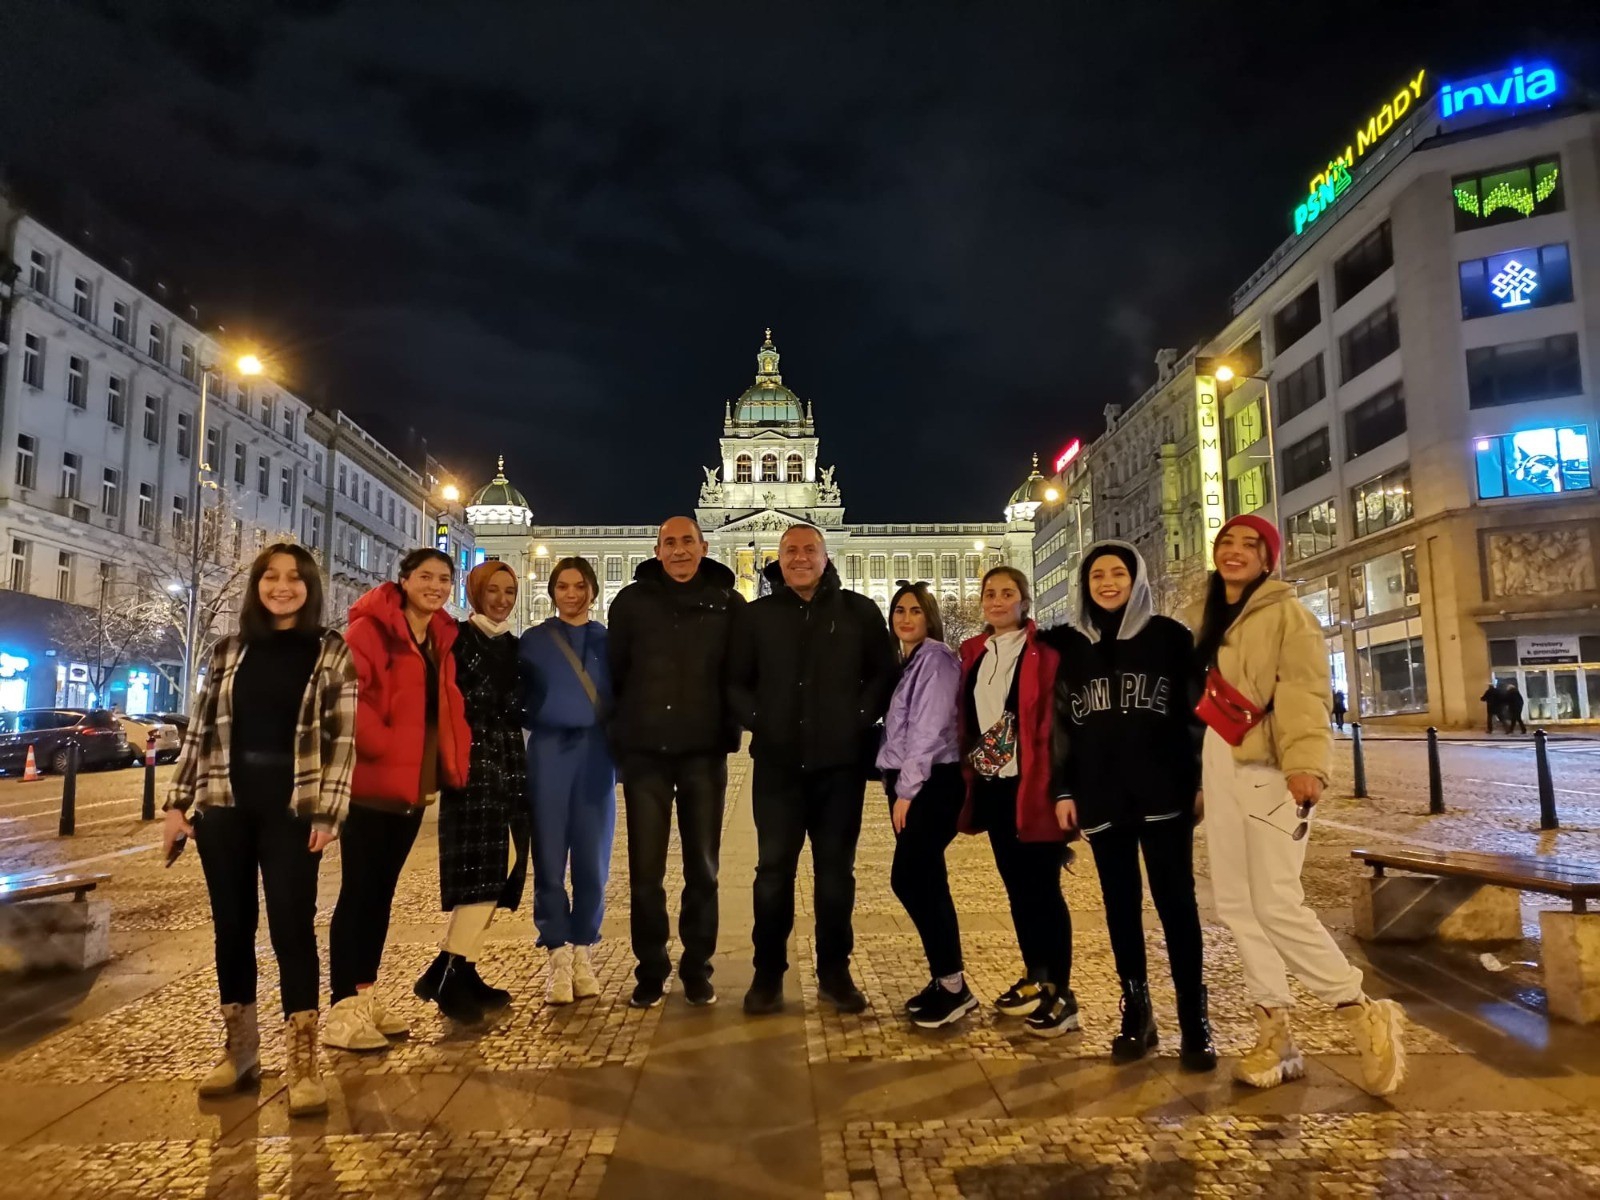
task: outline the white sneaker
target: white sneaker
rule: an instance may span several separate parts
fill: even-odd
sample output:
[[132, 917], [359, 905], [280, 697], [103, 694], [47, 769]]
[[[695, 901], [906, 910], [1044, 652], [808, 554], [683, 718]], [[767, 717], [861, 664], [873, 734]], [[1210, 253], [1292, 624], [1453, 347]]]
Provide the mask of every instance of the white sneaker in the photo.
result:
[[590, 946], [574, 946], [572, 965], [572, 989], [574, 997], [578, 999], [592, 998], [600, 995], [600, 985], [593, 968]]
[[378, 998], [375, 990], [369, 989], [359, 995], [365, 1000], [373, 1025], [380, 1033], [389, 1038], [409, 1037], [410, 1029], [409, 1024], [389, 1011]]
[[327, 1017], [322, 1040], [325, 1045], [351, 1051], [364, 1052], [386, 1049], [389, 1045], [388, 1040], [375, 1025], [364, 996], [359, 994], [344, 999], [333, 1005]]
[[1259, 1088], [1270, 1088], [1304, 1076], [1305, 1070], [1303, 1059], [1290, 1031], [1287, 1009], [1268, 1009], [1258, 1006], [1255, 1010], [1258, 1028], [1258, 1042], [1234, 1067], [1234, 1080]]
[[574, 951], [572, 945], [565, 945], [548, 951], [546, 1003], [554, 1005], [563, 1005], [572, 1003], [574, 999]]
[[1359, 1004], [1348, 1005], [1340, 1009], [1352, 1028], [1360, 1058], [1364, 1089], [1376, 1096], [1386, 1096], [1394, 1092], [1404, 1080], [1407, 1066], [1404, 1038], [1405, 1015], [1402, 1007], [1393, 1000], [1372, 1000], [1364, 998]]

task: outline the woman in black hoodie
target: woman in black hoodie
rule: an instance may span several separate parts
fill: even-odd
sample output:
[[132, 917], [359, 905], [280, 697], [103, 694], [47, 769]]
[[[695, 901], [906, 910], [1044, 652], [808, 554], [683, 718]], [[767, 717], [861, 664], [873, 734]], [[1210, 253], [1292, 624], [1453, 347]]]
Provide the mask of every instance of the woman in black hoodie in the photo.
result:
[[1114, 1062], [1139, 1060], [1158, 1043], [1147, 981], [1139, 856], [1142, 848], [1152, 896], [1165, 933], [1182, 1034], [1181, 1063], [1186, 1070], [1205, 1071], [1215, 1067], [1202, 969], [1202, 942], [1193, 875], [1193, 841], [1199, 762], [1190, 695], [1193, 655], [1191, 635], [1180, 622], [1155, 614], [1144, 561], [1132, 544], [1104, 540], [1091, 547], [1082, 560], [1078, 622], [1048, 635], [1060, 655], [1055, 694], [1054, 782], [1058, 817], [1064, 829], [1079, 828], [1090, 843], [1101, 885], [1109, 934], [1122, 987], [1122, 1027], [1111, 1048]]

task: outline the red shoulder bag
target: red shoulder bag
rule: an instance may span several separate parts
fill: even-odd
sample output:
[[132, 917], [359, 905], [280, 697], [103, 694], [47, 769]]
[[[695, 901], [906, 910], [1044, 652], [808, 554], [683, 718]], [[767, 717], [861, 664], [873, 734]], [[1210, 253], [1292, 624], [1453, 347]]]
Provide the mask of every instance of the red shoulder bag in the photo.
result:
[[1214, 664], [1208, 671], [1202, 696], [1195, 709], [1196, 715], [1231, 746], [1239, 746], [1251, 730], [1263, 720], [1272, 707], [1270, 703], [1264, 708], [1259, 707], [1223, 677]]

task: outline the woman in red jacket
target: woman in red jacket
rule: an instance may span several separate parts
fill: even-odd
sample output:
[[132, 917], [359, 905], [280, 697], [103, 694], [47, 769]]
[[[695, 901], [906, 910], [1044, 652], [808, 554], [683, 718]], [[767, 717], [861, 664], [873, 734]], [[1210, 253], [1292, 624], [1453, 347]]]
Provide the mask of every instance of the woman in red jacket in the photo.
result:
[[341, 888], [330, 928], [331, 1008], [324, 1037], [326, 1044], [350, 1050], [378, 1050], [409, 1027], [385, 1009], [371, 990], [379, 971], [397, 881], [421, 824], [423, 809], [436, 800], [441, 787], [465, 787], [471, 739], [451, 651], [459, 628], [444, 610], [455, 575], [449, 557], [432, 548], [413, 550], [401, 561], [398, 584], [382, 584], [352, 605], [346, 639], [355, 662], [358, 679], [356, 753], [350, 809], [341, 838]]
[[1026, 974], [995, 1002], [998, 1010], [1007, 1017], [1028, 1014], [1025, 1025], [1031, 1034], [1050, 1038], [1079, 1028], [1077, 1002], [1069, 986], [1072, 956], [1070, 915], [1059, 885], [1066, 840], [1051, 794], [1053, 695], [1058, 656], [1053, 649], [1036, 639], [1036, 626], [1027, 616], [1031, 600], [1027, 578], [1013, 567], [992, 568], [983, 579], [981, 600], [988, 631], [962, 644], [961, 734], [968, 793], [960, 824], [965, 832], [986, 832], [1009, 900]]

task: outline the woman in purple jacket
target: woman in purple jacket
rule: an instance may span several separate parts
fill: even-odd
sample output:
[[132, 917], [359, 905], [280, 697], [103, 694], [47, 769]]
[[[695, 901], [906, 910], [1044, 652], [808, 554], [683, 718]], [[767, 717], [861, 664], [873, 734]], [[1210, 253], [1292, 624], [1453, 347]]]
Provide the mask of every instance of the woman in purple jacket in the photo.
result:
[[945, 644], [938, 605], [925, 583], [901, 583], [891, 602], [890, 622], [901, 648], [902, 670], [885, 719], [884, 741], [876, 762], [882, 770], [897, 838], [890, 882], [921, 936], [930, 967], [930, 984], [904, 1006], [916, 1025], [930, 1029], [953, 1023], [978, 1005], [965, 981], [957, 915], [949, 890], [944, 853], [955, 836], [965, 793], [958, 746], [960, 666], [957, 654]]

